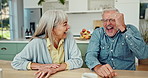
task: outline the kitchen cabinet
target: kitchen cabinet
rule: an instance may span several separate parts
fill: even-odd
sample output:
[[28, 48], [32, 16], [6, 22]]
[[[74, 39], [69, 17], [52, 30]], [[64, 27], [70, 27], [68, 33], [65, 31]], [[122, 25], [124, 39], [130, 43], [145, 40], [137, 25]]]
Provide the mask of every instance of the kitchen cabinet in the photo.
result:
[[[0, 43], [0, 60], [13, 60], [13, 59], [17, 53], [21, 52], [21, 50], [25, 47], [28, 42], [22, 42], [24, 41], [20, 42], [6, 42]], [[88, 42], [86, 43], [81, 43], [84, 41], [77, 43], [78, 46], [81, 52], [81, 53], [83, 60], [84, 61], [85, 61], [85, 54], [87, 50]], [[87, 67], [84, 62], [83, 66], [83, 67]]]
[[128, 3], [139, 2], [139, 0], [115, 0], [115, 3]]
[[139, 3], [140, 4], [139, 0], [116, 0], [114, 1], [115, 3], [115, 9], [116, 7], [119, 11], [120, 12], [124, 14], [125, 23], [128, 24], [130, 24], [135, 25], [139, 30], [139, 5], [140, 7]]
[[13, 60], [14, 56], [22, 50], [27, 43], [0, 43], [0, 60]]
[[88, 44], [89, 43], [77, 43], [79, 48], [80, 49], [83, 61], [84, 62], [82, 67], [85, 68], [87, 67], [85, 63], [85, 55], [87, 50]]
[[38, 5], [39, 0], [23, 0], [24, 4], [24, 8], [42, 8], [42, 6], [40, 5]]
[[[88, 9], [88, 0], [69, 0], [69, 11], [87, 11]], [[81, 6], [81, 7], [80, 8], [80, 6]]]

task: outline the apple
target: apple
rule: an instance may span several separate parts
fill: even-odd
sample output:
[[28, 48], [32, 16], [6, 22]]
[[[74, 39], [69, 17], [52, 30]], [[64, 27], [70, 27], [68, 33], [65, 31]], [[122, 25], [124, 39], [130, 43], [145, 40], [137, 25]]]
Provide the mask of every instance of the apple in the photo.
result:
[[86, 34], [85, 39], [89, 39], [90, 37], [91, 36], [87, 35]]
[[90, 31], [88, 31], [86, 32], [90, 34]]
[[82, 32], [85, 32], [86, 30], [87, 29], [82, 29]]
[[83, 35], [83, 32], [80, 32], [80, 35]]

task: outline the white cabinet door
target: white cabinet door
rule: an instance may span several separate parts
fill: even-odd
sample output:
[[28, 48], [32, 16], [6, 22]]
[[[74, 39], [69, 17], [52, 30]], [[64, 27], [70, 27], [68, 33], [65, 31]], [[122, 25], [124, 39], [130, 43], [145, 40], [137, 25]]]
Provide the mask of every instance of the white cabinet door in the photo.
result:
[[[126, 3], [122, 3], [120, 2], [119, 3], [115, 1], [115, 6], [120, 12], [124, 14], [125, 19], [125, 23], [128, 24], [130, 24], [135, 25], [139, 30], [139, 4], [141, 3], [137, 2], [134, 2], [135, 1], [133, 0], [130, 1], [134, 1], [132, 2]], [[117, 0], [119, 1], [127, 1], [125, 0]], [[140, 1], [138, 0], [134, 0], [136, 1]]]
[[38, 5], [38, 1], [40, 0], [23, 0], [24, 2], [24, 8], [42, 8], [42, 6]]
[[88, 0], [69, 0], [69, 11], [87, 11], [88, 9]]
[[128, 3], [139, 2], [139, 0], [115, 0], [115, 3]]

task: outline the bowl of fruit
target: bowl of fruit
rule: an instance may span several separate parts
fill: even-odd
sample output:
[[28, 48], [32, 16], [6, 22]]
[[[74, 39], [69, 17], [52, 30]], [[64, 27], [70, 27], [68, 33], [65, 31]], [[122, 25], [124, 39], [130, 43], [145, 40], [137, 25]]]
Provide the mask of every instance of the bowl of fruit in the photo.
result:
[[80, 38], [81, 40], [85, 40], [90, 39], [91, 35], [91, 32], [85, 29], [81, 29], [83, 30], [80, 32]]

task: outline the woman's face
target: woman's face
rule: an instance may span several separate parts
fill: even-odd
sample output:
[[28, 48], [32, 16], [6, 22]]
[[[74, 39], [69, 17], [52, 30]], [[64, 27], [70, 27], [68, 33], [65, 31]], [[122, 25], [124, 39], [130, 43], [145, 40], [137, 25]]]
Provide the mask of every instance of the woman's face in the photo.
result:
[[68, 26], [68, 21], [66, 21], [62, 23], [57, 25], [58, 26], [54, 27], [53, 31], [54, 35], [57, 39], [63, 39], [67, 37], [67, 33], [70, 28], [69, 24]]

